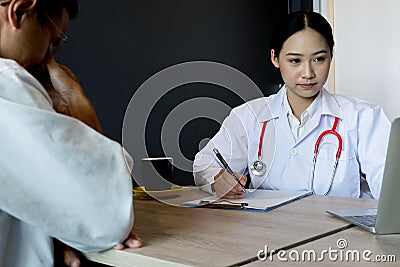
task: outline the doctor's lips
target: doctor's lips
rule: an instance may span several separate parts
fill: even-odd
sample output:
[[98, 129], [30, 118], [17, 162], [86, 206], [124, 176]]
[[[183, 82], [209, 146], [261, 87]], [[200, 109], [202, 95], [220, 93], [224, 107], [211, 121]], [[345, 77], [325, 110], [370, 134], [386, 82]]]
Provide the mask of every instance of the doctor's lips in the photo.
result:
[[299, 84], [299, 86], [305, 89], [309, 89], [315, 86], [317, 83], [302, 83], [304, 84]]

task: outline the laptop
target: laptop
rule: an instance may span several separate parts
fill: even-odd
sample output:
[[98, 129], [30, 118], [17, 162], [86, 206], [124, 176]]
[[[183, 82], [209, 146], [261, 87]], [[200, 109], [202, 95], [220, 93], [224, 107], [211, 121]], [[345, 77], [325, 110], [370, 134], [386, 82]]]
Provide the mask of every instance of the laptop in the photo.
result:
[[391, 234], [400, 233], [400, 214], [399, 210], [400, 198], [400, 118], [396, 118], [392, 123], [389, 141], [383, 178], [380, 197], [377, 209], [364, 209], [342, 210], [327, 210], [327, 212], [344, 220], [359, 226], [366, 230], [376, 234]]

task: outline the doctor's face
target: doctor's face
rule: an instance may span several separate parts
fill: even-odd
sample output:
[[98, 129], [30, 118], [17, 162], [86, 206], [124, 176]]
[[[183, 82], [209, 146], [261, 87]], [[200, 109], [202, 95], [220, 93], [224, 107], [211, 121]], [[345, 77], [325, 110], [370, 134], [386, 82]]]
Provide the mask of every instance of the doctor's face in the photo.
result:
[[279, 55], [276, 55], [273, 49], [271, 51], [271, 60], [275, 67], [279, 68], [283, 79], [287, 88], [287, 93], [289, 101], [305, 100], [311, 103], [315, 98], [327, 80], [332, 56], [326, 40], [320, 33], [310, 28], [305, 29], [295, 33], [286, 40], [283, 45]]

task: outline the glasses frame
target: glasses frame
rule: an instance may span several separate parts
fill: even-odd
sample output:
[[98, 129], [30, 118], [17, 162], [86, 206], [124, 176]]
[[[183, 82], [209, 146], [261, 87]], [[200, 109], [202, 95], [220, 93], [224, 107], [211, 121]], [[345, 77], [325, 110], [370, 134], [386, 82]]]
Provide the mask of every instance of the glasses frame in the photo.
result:
[[68, 37], [56, 23], [44, 12], [43, 13], [44, 15], [53, 25], [60, 33], [60, 34], [57, 40], [51, 44], [51, 50], [52, 54], [56, 53], [58, 51], [63, 47], [68, 40], [69, 39]]

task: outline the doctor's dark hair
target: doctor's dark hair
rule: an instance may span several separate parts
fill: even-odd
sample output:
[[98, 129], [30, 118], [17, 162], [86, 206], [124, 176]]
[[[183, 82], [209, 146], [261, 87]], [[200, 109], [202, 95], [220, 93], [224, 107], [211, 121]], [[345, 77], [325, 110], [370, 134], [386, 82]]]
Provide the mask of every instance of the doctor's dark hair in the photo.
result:
[[283, 19], [277, 23], [274, 30], [272, 34], [271, 43], [271, 49], [275, 49], [275, 55], [278, 56], [280, 52], [285, 41], [295, 33], [304, 29], [309, 28], [313, 29], [319, 33], [325, 38], [330, 49], [332, 55], [334, 45], [334, 41], [331, 27], [327, 20], [320, 14], [315, 12], [309, 11], [298, 11], [289, 14]]
[[38, 14], [38, 19], [41, 24], [42, 24], [46, 23], [48, 19], [47, 19], [46, 15], [50, 17], [50, 18], [55, 17], [60, 17], [62, 13], [63, 8], [66, 8], [67, 11], [69, 16], [69, 19], [73, 19], [77, 17], [78, 13], [78, 4], [77, 0], [37, 0], [36, 10]]

